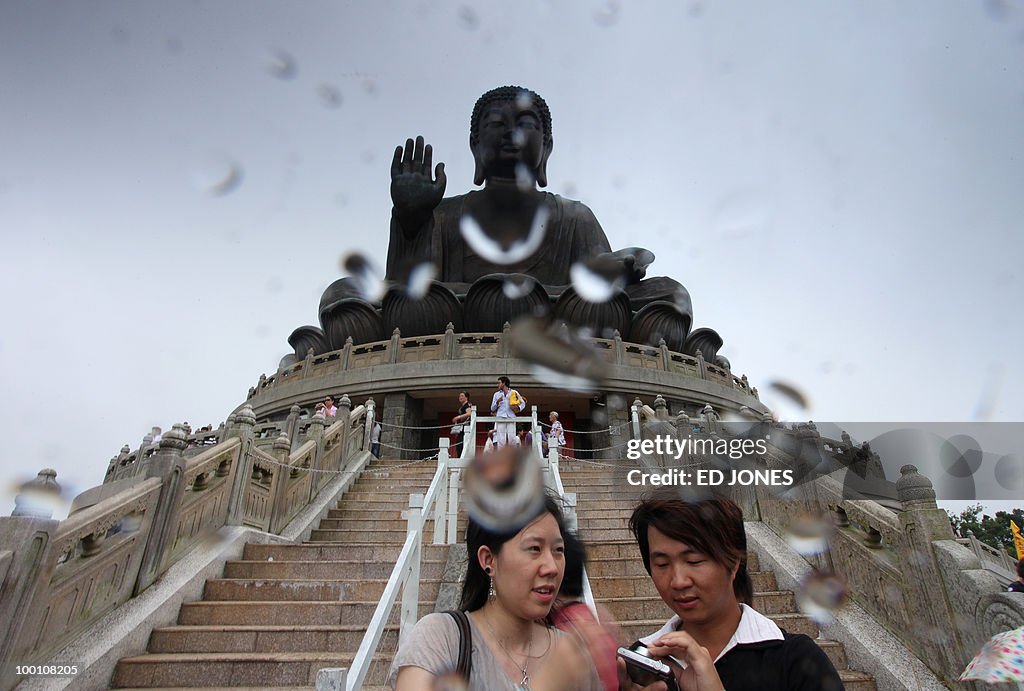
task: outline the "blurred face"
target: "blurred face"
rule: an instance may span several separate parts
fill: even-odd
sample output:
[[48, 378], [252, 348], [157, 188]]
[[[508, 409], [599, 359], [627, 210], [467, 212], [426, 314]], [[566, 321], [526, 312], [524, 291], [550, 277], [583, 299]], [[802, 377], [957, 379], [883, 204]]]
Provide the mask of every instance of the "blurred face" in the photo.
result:
[[506, 389], [502, 380], [498, 380], [497, 385], [499, 390], [505, 393]]
[[329, 397], [325, 399], [325, 406], [329, 408], [333, 406], [333, 399]]
[[549, 414], [549, 422], [552, 424], [558, 419], [556, 415], [553, 412]]
[[733, 579], [738, 569], [738, 564], [730, 569], [682, 542], [670, 538], [653, 526], [648, 527], [650, 565], [652, 578], [661, 598], [686, 624], [704, 625], [729, 615], [737, 609], [738, 605], [732, 586]]
[[458, 397], [460, 404], [464, 404], [469, 401], [468, 400], [468, 399], [464, 393], [460, 393]]
[[494, 583], [498, 603], [509, 612], [524, 619], [533, 620], [547, 616], [553, 604], [561, 583], [564, 572], [564, 545], [557, 521], [550, 513], [544, 513], [525, 527], [514, 537], [502, 545], [497, 555], [493, 555], [485, 546], [480, 549], [480, 558], [485, 569], [490, 566], [494, 575]]

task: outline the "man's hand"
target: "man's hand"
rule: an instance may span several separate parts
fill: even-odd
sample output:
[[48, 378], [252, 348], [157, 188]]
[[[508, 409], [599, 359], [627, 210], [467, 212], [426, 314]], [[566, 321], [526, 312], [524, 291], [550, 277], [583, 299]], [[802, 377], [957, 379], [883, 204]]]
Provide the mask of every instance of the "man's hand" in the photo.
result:
[[396, 148], [391, 167], [391, 194], [397, 219], [405, 233], [413, 233], [426, 222], [443, 197], [446, 186], [446, 179], [443, 163], [438, 163], [434, 171], [434, 179], [431, 178], [432, 156], [432, 146], [424, 144], [424, 137], [418, 136], [415, 141], [407, 139], [404, 149], [401, 145]]
[[698, 644], [694, 638], [684, 631], [673, 631], [663, 636], [647, 647], [649, 654], [654, 657], [665, 658], [672, 656], [685, 662], [687, 667], [680, 671], [673, 662], [667, 661], [676, 671], [677, 678], [683, 691], [725, 691], [708, 650]]

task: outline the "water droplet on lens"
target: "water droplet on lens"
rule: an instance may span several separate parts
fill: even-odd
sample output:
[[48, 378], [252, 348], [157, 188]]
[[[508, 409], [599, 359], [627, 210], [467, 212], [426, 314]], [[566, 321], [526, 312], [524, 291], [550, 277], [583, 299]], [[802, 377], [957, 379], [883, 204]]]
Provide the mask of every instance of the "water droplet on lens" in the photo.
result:
[[621, 263], [610, 258], [598, 257], [586, 262], [577, 262], [570, 267], [570, 278], [574, 289], [581, 298], [592, 303], [602, 303], [608, 301], [621, 291], [625, 284]]
[[335, 86], [331, 84], [323, 83], [316, 87], [317, 94], [321, 102], [325, 107], [333, 109], [339, 108], [343, 101], [341, 91]]
[[512, 264], [525, 260], [534, 254], [543, 243], [549, 211], [545, 206], [538, 206], [530, 229], [525, 239], [514, 242], [507, 248], [489, 237], [474, 218], [467, 214], [460, 219], [460, 229], [462, 236], [480, 258], [496, 264]]
[[515, 129], [512, 134], [512, 140], [514, 145], [518, 147], [523, 147], [526, 143], [526, 136], [523, 131], [519, 129]]
[[266, 285], [267, 290], [272, 293], [280, 293], [283, 289], [283, 281], [278, 277], [272, 277], [267, 280]]
[[811, 406], [807, 396], [801, 391], [792, 385], [782, 381], [776, 380], [770, 382], [767, 387], [781, 394], [804, 410], [809, 410]]
[[1013, 454], [1009, 454], [1001, 457], [996, 463], [994, 471], [995, 479], [1000, 486], [1007, 490], [1019, 494], [1024, 493], [1024, 458], [1018, 455]]
[[243, 178], [243, 170], [235, 161], [223, 156], [209, 156], [196, 170], [194, 174], [195, 183], [199, 189], [208, 194], [219, 197], [229, 194], [238, 188]]
[[381, 272], [375, 263], [367, 257], [359, 253], [352, 253], [345, 256], [342, 263], [344, 270], [348, 272], [354, 280], [360, 295], [370, 303], [377, 303], [382, 299], [387, 289]]
[[823, 516], [806, 515], [796, 519], [790, 526], [785, 537], [788, 544], [802, 556], [807, 557], [822, 554], [829, 550], [829, 542], [835, 531], [835, 527], [833, 523]]
[[466, 470], [465, 481], [466, 511], [473, 519], [489, 530], [499, 530], [503, 532], [516, 532], [534, 518], [543, 501], [543, 475], [538, 459], [521, 447], [508, 446], [494, 452], [476, 456]]
[[545, 386], [562, 390], [580, 393], [590, 393], [596, 390], [596, 383], [590, 379], [556, 370], [536, 364], [531, 364], [529, 368], [531, 375], [538, 380], [544, 382]]
[[504, 295], [511, 300], [517, 300], [524, 297], [534, 290], [535, 281], [527, 276], [523, 275], [521, 276], [509, 276], [503, 283], [502, 287]]
[[612, 394], [607, 397], [607, 405], [610, 410], [624, 410], [626, 407], [626, 398], [617, 394]]
[[527, 166], [521, 163], [517, 163], [515, 169], [517, 187], [523, 191], [529, 191], [534, 189], [534, 178]]
[[812, 571], [803, 580], [795, 595], [796, 602], [799, 609], [805, 614], [821, 625], [831, 624], [835, 619], [835, 613], [846, 601], [848, 594], [848, 590], [844, 582], [833, 574], [816, 571]]
[[548, 384], [574, 391], [593, 391], [606, 375], [608, 366], [601, 354], [580, 332], [571, 331], [563, 326], [553, 327], [540, 319], [520, 319], [513, 327], [510, 335], [513, 355], [529, 362], [534, 376]]
[[609, 418], [607, 412], [603, 409], [597, 409], [592, 414], [592, 418], [593, 424], [599, 428], [607, 427]]
[[406, 292], [409, 297], [415, 300], [419, 300], [426, 296], [437, 273], [435, 265], [431, 262], [423, 262], [414, 266], [409, 272], [406, 287]]
[[470, 30], [474, 30], [478, 28], [480, 21], [478, 14], [472, 7], [465, 5], [461, 5], [458, 11], [458, 15], [461, 26], [465, 29]]
[[718, 233], [727, 238], [743, 238], [762, 230], [767, 223], [770, 216], [770, 204], [762, 194], [752, 190], [738, 190], [724, 197], [712, 211], [711, 225]]
[[516, 99], [516, 106], [518, 110], [528, 110], [533, 108], [533, 96], [526, 90], [518, 92]]
[[272, 60], [267, 66], [267, 72], [278, 79], [287, 80], [294, 78], [297, 72], [297, 65], [294, 59], [290, 54], [283, 50], [278, 49], [272, 51]]
[[618, 2], [611, 0], [602, 7], [594, 12], [593, 17], [595, 22], [598, 26], [607, 27], [613, 26], [619, 20], [620, 7]]

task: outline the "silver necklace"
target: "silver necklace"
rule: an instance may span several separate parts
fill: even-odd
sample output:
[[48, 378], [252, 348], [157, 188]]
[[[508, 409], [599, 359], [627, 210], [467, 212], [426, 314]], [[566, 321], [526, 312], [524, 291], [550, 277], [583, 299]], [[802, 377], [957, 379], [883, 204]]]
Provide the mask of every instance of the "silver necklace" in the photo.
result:
[[512, 663], [522, 674], [522, 679], [517, 688], [523, 691], [530, 691], [528, 671], [529, 662], [531, 658], [533, 634], [533, 625], [531, 624], [526, 657], [524, 665], [521, 668], [518, 663], [502, 642], [491, 625], [488, 618], [482, 617], [489, 631], [501, 649]]

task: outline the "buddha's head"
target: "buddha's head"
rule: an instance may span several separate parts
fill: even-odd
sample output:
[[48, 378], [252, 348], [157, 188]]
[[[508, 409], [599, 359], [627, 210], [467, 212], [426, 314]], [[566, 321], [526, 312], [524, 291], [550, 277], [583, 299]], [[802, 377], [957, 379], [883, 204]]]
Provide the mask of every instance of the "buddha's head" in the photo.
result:
[[553, 147], [550, 112], [544, 99], [534, 92], [518, 86], [505, 86], [486, 92], [476, 102], [471, 119], [470, 144], [475, 160], [474, 182], [479, 185], [491, 179], [517, 180], [517, 167], [519, 167], [519, 181], [525, 173], [542, 188], [547, 185], [546, 164]]

